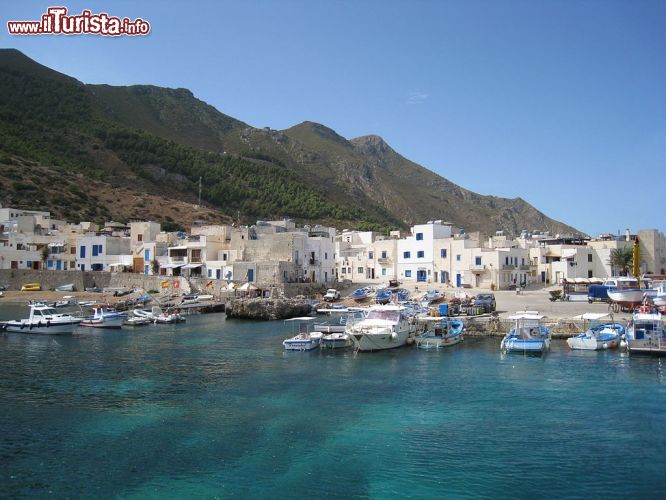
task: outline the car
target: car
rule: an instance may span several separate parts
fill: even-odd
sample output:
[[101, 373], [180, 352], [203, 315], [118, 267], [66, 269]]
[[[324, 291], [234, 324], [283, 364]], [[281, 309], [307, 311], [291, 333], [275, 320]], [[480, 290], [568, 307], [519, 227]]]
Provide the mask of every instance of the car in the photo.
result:
[[474, 301], [474, 305], [483, 307], [485, 313], [492, 312], [496, 310], [496, 301], [495, 297], [493, 293], [480, 293], [475, 296]]
[[339, 300], [341, 295], [339, 291], [335, 289], [328, 289], [326, 293], [323, 298], [324, 301], [332, 301]]

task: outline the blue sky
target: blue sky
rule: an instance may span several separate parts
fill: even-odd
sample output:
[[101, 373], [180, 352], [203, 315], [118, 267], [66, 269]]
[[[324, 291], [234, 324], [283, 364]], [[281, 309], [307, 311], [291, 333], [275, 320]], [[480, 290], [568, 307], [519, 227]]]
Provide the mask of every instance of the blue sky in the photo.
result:
[[[590, 234], [649, 228], [666, 229], [661, 203], [666, 191], [666, 66], [663, 51], [666, 46], [666, 1], [328, 1], [246, 1], [230, 2], [102, 1], [56, 3], [77, 14], [84, 8], [121, 17], [140, 17], [150, 22], [153, 30], [148, 37], [49, 36], [15, 37], [2, 30], [0, 46], [17, 48], [39, 62], [87, 83], [132, 84], [142, 83], [185, 88], [223, 112], [258, 127], [286, 128], [306, 120], [323, 123], [347, 138], [376, 133], [406, 157], [475, 192], [506, 197], [522, 197], [548, 215]], [[2, 20], [37, 20], [53, 2], [19, 2], [2, 6]]]

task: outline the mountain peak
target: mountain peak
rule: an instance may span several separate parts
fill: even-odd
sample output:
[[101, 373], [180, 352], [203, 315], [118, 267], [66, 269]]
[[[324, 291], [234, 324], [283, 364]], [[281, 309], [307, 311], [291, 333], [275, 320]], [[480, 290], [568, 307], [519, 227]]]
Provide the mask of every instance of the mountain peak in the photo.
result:
[[11, 48], [0, 49], [0, 69], [9, 72], [15, 72], [43, 79], [47, 79], [54, 80], [65, 83], [83, 85], [77, 80], [67, 75], [60, 73], [37, 62], [29, 57], [19, 50]]
[[382, 155], [388, 153], [396, 153], [383, 139], [383, 138], [377, 135], [366, 135], [355, 138], [350, 141], [358, 150], [366, 154], [375, 155]]

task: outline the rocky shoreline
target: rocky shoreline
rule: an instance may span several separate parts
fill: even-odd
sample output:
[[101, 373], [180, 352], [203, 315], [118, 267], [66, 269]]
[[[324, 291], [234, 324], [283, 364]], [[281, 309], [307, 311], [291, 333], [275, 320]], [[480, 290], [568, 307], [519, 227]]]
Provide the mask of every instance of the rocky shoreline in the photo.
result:
[[226, 314], [228, 318], [258, 320], [280, 320], [303, 316], [307, 316], [312, 310], [312, 306], [300, 300], [292, 299], [276, 299], [250, 298], [248, 299], [236, 299], [231, 301], [226, 304]]

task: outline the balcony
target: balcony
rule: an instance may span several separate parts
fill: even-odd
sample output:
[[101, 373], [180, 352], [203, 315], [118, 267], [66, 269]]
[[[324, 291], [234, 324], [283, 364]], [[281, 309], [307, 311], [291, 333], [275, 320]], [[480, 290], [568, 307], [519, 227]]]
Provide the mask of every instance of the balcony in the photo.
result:
[[386, 265], [390, 264], [392, 262], [390, 258], [378, 258], [377, 260], [379, 264]]
[[480, 264], [478, 265], [472, 265], [470, 266], [470, 270], [474, 273], [482, 273], [485, 271], [486, 267], [485, 265]]

